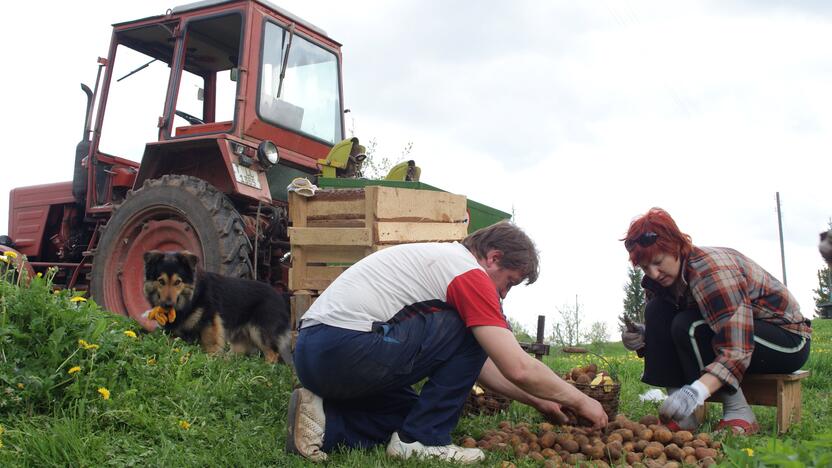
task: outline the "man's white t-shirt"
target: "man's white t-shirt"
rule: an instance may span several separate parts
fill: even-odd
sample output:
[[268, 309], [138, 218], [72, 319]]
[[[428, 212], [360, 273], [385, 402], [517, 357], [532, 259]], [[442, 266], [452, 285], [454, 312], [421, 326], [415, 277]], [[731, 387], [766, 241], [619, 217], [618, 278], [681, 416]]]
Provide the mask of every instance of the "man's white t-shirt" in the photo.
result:
[[371, 331], [373, 322], [387, 322], [399, 313], [404, 312], [398, 319], [406, 318], [408, 311], [427, 313], [445, 309], [449, 306], [457, 311], [467, 327], [487, 325], [509, 328], [503, 313], [495, 285], [470, 251], [460, 243], [428, 243], [399, 245], [379, 251], [361, 260], [346, 270], [325, 290], [304, 315], [301, 328], [318, 323], [358, 331]]

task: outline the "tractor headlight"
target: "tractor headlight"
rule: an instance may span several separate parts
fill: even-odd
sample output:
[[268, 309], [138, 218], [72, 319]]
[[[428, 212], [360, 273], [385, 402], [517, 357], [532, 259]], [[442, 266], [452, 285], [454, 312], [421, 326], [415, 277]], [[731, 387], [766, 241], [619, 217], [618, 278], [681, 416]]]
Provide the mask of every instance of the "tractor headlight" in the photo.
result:
[[279, 159], [279, 154], [276, 145], [271, 141], [267, 140], [263, 140], [258, 147], [257, 155], [259, 160], [264, 167], [268, 168], [278, 163]]

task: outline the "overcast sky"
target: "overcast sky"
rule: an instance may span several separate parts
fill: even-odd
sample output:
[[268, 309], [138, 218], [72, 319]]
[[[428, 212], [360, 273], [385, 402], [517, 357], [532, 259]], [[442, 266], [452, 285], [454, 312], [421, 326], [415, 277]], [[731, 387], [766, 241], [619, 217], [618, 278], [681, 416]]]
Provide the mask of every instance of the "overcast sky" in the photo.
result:
[[[408, 141], [413, 143], [412, 157], [422, 169], [422, 181], [517, 215], [516, 222], [536, 240], [543, 260], [539, 282], [514, 289], [505, 303], [506, 313], [534, 332], [538, 314], [547, 314], [547, 329], [557, 317], [556, 309], [579, 300], [586, 322], [606, 321], [611, 332], [621, 309], [628, 262], [620, 240], [632, 219], [654, 206], [666, 208], [697, 245], [736, 247], [782, 280], [775, 193], [781, 192], [787, 280], [807, 316], [813, 315], [817, 270], [824, 266], [816, 249], [817, 237], [830, 220], [830, 150], [832, 143], [832, 4], [824, 1], [479, 1], [332, 1], [290, 0], [277, 3], [323, 29], [342, 44], [345, 104], [350, 110], [348, 125], [361, 140], [376, 139], [381, 154], [397, 160]], [[112, 23], [160, 14], [179, 3], [146, 0], [142, 2], [83, 1], [46, 3], [43, 15], [33, 16], [29, 4], [5, 4], [0, 43], [5, 61], [0, 121], [7, 134], [0, 195], [6, 201], [11, 187], [71, 180], [74, 149], [82, 133], [85, 100], [78, 83], [94, 84], [97, 56], [106, 56]], [[0, 202], [0, 233], [7, 232], [8, 202]], [[156, 120], [133, 125], [154, 129]]]

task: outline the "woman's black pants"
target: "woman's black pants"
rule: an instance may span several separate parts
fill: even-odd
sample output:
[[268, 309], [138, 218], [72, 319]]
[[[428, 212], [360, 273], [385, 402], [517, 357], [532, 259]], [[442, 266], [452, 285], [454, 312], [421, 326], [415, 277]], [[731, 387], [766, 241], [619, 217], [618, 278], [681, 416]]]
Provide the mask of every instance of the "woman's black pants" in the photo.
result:
[[[646, 329], [644, 354], [645, 366], [642, 381], [652, 386], [677, 388], [691, 383], [700, 377], [702, 369], [715, 360], [716, 354], [713, 345], [714, 334], [697, 308], [678, 311], [675, 305], [662, 297], [655, 297], [648, 302], [645, 312]], [[799, 369], [807, 361], [810, 351], [810, 340], [772, 324], [759, 320], [754, 320], [754, 349], [747, 373], [789, 373]]]

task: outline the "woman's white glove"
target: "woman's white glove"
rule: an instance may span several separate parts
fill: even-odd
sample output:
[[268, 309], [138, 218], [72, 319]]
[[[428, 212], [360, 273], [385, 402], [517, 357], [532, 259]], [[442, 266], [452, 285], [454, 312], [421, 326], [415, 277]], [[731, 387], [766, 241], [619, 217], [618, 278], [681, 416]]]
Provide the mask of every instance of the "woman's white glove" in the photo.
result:
[[686, 385], [674, 393], [668, 396], [660, 408], [659, 413], [662, 418], [679, 421], [691, 415], [697, 407], [703, 404], [710, 395], [709, 390], [698, 379], [689, 385]]
[[645, 346], [644, 335], [645, 337], [645, 328], [644, 324], [631, 322], [627, 324], [627, 328], [621, 333], [622, 342], [625, 348], [631, 351], [637, 351]]

